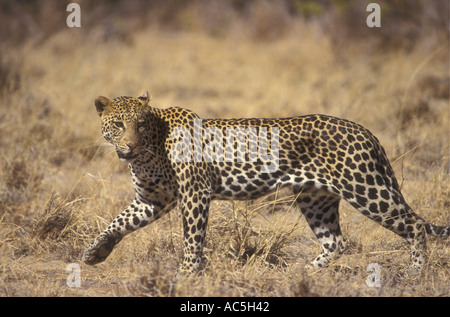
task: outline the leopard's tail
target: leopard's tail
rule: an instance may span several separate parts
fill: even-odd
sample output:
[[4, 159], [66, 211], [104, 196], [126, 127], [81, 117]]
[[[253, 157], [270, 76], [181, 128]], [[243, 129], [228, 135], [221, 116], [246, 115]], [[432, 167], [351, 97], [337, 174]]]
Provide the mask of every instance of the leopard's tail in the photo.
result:
[[450, 235], [450, 226], [437, 226], [427, 223], [425, 223], [425, 229], [427, 234], [438, 237], [449, 237]]
[[[368, 132], [373, 138], [375, 142], [374, 143], [375, 147], [378, 147], [378, 151], [380, 152], [379, 160], [380, 160], [379, 164], [386, 167], [386, 171], [388, 175], [392, 175], [392, 186], [395, 191], [397, 191], [402, 197], [401, 193], [400, 188], [396, 179], [394, 175], [394, 172], [384, 149], [381, 145], [378, 139], [372, 134]], [[438, 226], [431, 224], [427, 222], [416, 214], [413, 215], [418, 219], [420, 219], [425, 228], [426, 233], [436, 237], [450, 237], [450, 226]], [[411, 210], [409, 206], [407, 207]]]

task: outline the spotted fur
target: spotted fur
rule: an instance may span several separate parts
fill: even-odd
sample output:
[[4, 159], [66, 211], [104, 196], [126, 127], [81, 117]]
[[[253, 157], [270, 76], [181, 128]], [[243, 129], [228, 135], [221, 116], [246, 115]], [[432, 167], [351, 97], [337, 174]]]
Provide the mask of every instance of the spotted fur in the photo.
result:
[[[147, 225], [161, 217], [177, 204], [182, 214], [184, 233], [184, 257], [181, 270], [189, 273], [197, 270], [200, 264], [208, 219], [210, 200], [215, 199], [254, 199], [283, 187], [289, 187], [296, 196], [296, 203], [321, 244], [321, 252], [311, 263], [314, 268], [324, 267], [346, 249], [346, 243], [340, 230], [338, 209], [340, 200], [344, 199], [364, 215], [409, 241], [413, 269], [420, 272], [425, 262], [425, 232], [434, 236], [449, 237], [450, 226], [442, 227], [429, 224], [414, 213], [403, 197], [386, 154], [376, 137], [361, 125], [339, 118], [323, 115], [313, 115], [276, 119], [205, 119], [201, 121], [203, 133], [209, 127], [216, 127], [225, 134], [227, 127], [256, 127], [248, 131], [247, 138], [256, 137], [253, 133], [262, 128], [279, 128], [279, 158], [278, 167], [275, 171], [261, 172], [261, 167], [268, 163], [251, 158], [247, 149], [245, 160], [228, 161], [217, 157], [212, 161], [207, 155], [190, 161], [176, 160], [173, 155], [177, 140], [172, 134], [177, 127], [186, 127], [190, 133], [194, 134], [195, 121], [200, 119], [194, 112], [181, 108], [157, 109], [148, 105], [149, 97], [147, 93], [139, 98], [121, 97], [110, 100], [103, 96], [95, 100], [96, 109], [101, 118], [103, 134], [106, 140], [113, 144], [120, 159], [128, 163], [136, 195], [131, 203], [96, 239], [83, 253], [83, 261], [91, 265], [104, 261], [119, 241], [127, 234]], [[211, 145], [211, 139], [198, 145], [193, 138], [188, 148], [205, 148]], [[270, 143], [276, 141], [269, 131], [267, 135]], [[236, 148], [228, 150], [237, 152]]]

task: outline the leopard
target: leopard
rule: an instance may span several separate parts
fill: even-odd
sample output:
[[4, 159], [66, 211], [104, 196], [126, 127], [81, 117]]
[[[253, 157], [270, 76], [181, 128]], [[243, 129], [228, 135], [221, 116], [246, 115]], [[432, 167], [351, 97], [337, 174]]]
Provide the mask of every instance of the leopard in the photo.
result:
[[406, 240], [410, 247], [410, 269], [419, 275], [427, 260], [426, 235], [444, 238], [450, 236], [450, 227], [430, 224], [415, 213], [405, 200], [387, 155], [379, 141], [369, 130], [358, 124], [348, 120], [323, 114], [316, 114], [282, 118], [201, 119], [195, 112], [182, 107], [157, 108], [149, 105], [150, 96], [147, 92], [138, 97], [123, 96], [112, 99], [102, 96], [97, 97], [94, 103], [101, 122], [102, 133], [107, 142], [112, 144], [120, 160], [127, 163], [135, 192], [134, 199], [83, 252], [82, 262], [92, 265], [105, 261], [119, 242], [127, 235], [154, 222], [177, 206], [182, 219], [183, 234], [182, 238], [183, 254], [178, 271], [190, 275], [201, 270], [211, 200], [253, 200], [285, 188], [293, 194], [295, 206], [301, 213], [320, 244], [320, 253], [307, 265], [313, 269], [324, 268], [343, 254], [348, 246], [340, 228], [339, 215], [340, 200], [344, 200], [362, 214]]

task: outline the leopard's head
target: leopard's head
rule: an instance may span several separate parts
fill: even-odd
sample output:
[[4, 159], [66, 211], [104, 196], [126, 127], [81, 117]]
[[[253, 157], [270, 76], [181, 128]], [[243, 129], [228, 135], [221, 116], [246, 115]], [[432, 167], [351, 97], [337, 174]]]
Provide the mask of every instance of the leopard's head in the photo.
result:
[[146, 117], [150, 109], [148, 105], [150, 97], [147, 91], [145, 94], [137, 98], [129, 97], [119, 97], [112, 100], [102, 96], [98, 97], [95, 101], [95, 107], [101, 119], [102, 132], [105, 139], [113, 145], [119, 157], [123, 161], [128, 162], [132, 161], [145, 151], [144, 137], [147, 130], [147, 124]]

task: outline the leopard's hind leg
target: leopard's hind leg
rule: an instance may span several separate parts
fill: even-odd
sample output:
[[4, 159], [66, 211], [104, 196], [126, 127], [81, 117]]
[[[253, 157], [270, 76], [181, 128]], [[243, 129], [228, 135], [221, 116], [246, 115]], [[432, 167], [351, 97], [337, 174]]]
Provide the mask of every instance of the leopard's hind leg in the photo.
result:
[[346, 248], [347, 244], [342, 234], [339, 223], [339, 216], [338, 212], [340, 197], [318, 189], [300, 193], [296, 199], [296, 202], [303, 214], [310, 227], [316, 236], [321, 246], [321, 253], [311, 262], [311, 266], [315, 269], [327, 266], [330, 261], [339, 257]]
[[410, 207], [405, 201], [393, 176], [390, 177], [382, 174], [375, 177], [375, 181], [362, 192], [350, 191], [344, 188], [342, 191], [344, 198], [354, 207], [364, 215], [378, 223], [385, 228], [393, 232], [406, 239], [410, 245], [411, 257], [411, 273], [419, 273], [426, 261], [426, 222], [415, 214]]

